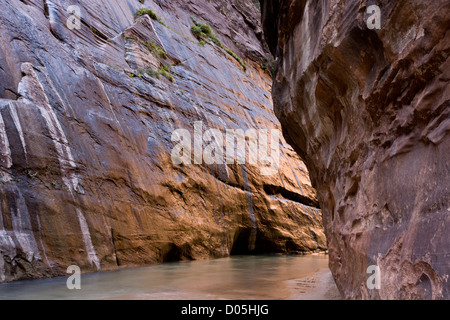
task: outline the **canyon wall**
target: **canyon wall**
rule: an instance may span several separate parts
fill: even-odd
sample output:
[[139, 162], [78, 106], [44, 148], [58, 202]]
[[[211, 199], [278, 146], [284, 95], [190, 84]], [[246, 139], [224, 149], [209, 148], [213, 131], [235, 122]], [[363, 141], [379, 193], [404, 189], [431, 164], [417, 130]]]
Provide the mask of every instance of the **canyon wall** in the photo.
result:
[[[446, 0], [425, 1], [419, 0], [376, 1], [330, 0], [261, 1], [264, 29], [270, 49], [277, 59], [273, 90], [275, 112], [282, 124], [285, 138], [304, 159], [310, 172], [313, 185], [318, 191], [329, 248], [331, 269], [341, 293], [348, 299], [450, 299], [450, 195], [449, 191], [450, 151], [450, 85], [450, 2]], [[380, 286], [373, 288], [367, 285], [368, 278], [375, 273], [369, 266], [379, 266]], [[380, 28], [374, 27], [376, 11], [368, 10], [371, 5], [379, 5], [381, 19]]]
[[[282, 129], [271, 108], [271, 77], [265, 66], [269, 51], [264, 45], [259, 11], [252, 1], [100, 1], [0, 0], [0, 204], [0, 282], [66, 274], [67, 265], [77, 265], [85, 272], [187, 259], [203, 259], [245, 253], [280, 252], [307, 252], [326, 249], [321, 214], [306, 168], [292, 148], [282, 139], [280, 171], [272, 175], [261, 175], [261, 166], [246, 164], [176, 165], [171, 157], [175, 144], [171, 138], [176, 129], [185, 129], [192, 134], [195, 122], [202, 122], [203, 131], [210, 129]], [[210, 42], [200, 43], [190, 31], [194, 21], [208, 23], [216, 32], [223, 46]], [[80, 8], [80, 28], [76, 27], [75, 11], [67, 9], [74, 4]], [[145, 8], [151, 9], [154, 13], [135, 18], [136, 11]], [[245, 66], [227, 52], [228, 47]]]

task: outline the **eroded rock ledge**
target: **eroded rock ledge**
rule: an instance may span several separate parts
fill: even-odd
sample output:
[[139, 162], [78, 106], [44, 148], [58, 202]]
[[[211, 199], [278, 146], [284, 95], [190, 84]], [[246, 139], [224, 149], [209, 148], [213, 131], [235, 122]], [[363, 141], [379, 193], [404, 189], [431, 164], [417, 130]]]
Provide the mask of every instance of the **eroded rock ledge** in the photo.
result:
[[[346, 298], [394, 299], [450, 299], [450, 203], [449, 199], [450, 153], [450, 85], [450, 3], [446, 0], [425, 1], [417, 0], [381, 1], [325, 0], [313, 1], [305, 0], [283, 1], [262, 0], [264, 29], [271, 50], [278, 60], [273, 89], [274, 109], [282, 124], [285, 138], [305, 160], [321, 204], [330, 253], [330, 266], [340, 290]], [[375, 4], [381, 7], [381, 29], [370, 30], [367, 26], [367, 6]], [[369, 265], [378, 265], [381, 269], [381, 290], [369, 290], [366, 285]]]

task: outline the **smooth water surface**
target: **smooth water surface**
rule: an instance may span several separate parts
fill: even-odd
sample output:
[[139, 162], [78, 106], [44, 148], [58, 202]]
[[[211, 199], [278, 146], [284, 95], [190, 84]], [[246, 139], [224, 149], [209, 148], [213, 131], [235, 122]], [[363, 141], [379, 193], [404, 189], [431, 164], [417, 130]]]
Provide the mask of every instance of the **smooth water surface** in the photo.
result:
[[236, 256], [214, 260], [170, 263], [145, 267], [121, 269], [117, 271], [86, 274], [81, 275], [81, 290], [68, 290], [66, 285], [67, 277], [48, 279], [23, 281], [4, 284], [0, 284], [0, 299], [155, 299], [159, 300], [174, 299], [281, 299], [331, 299], [338, 298], [335, 286], [328, 269], [328, 255], [307, 255], [305, 256]]

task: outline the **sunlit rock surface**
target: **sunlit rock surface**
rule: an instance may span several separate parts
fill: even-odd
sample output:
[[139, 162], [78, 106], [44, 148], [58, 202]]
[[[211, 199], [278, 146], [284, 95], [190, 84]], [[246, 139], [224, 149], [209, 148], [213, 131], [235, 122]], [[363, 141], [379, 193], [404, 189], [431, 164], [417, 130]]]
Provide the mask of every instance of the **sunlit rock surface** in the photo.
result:
[[[450, 299], [450, 195], [449, 191], [450, 141], [450, 102], [450, 3], [446, 0], [424, 1], [420, 0], [334, 1], [276, 1], [262, 1], [265, 33], [271, 50], [278, 58], [273, 91], [275, 111], [282, 124], [285, 137], [306, 162], [322, 208], [330, 255], [330, 266], [340, 290], [346, 298], [399, 299]], [[370, 290], [366, 284], [368, 278], [367, 267], [378, 265], [381, 270], [381, 290]], [[381, 29], [369, 29], [367, 7], [378, 3], [381, 10]]]
[[[81, 9], [81, 30], [69, 30], [66, 23], [69, 16], [67, 9], [74, 1], [37, 1], [1, 0], [0, 35], [0, 281], [5, 281], [65, 274], [67, 266], [76, 264], [85, 272], [183, 259], [200, 259], [252, 252], [304, 252], [326, 249], [320, 210], [305, 166], [283, 139], [279, 174], [262, 176], [258, 165], [175, 165], [170, 156], [175, 143], [170, 139], [174, 130], [184, 128], [191, 132], [195, 121], [203, 121], [203, 129], [281, 129], [272, 111], [270, 74], [260, 68], [269, 56], [264, 45], [258, 10], [251, 1], [145, 1], [144, 6], [138, 1], [76, 1]], [[224, 46], [233, 50], [247, 65], [247, 72], [224, 50], [212, 44], [201, 46], [190, 30], [192, 17], [213, 26]], [[155, 78], [141, 72], [149, 68], [156, 70], [162, 64], [171, 65], [172, 82], [164, 77]], [[135, 19], [134, 12], [143, 7], [152, 9], [165, 25], [147, 16]], [[144, 41], [151, 41], [161, 49], [151, 53]]]

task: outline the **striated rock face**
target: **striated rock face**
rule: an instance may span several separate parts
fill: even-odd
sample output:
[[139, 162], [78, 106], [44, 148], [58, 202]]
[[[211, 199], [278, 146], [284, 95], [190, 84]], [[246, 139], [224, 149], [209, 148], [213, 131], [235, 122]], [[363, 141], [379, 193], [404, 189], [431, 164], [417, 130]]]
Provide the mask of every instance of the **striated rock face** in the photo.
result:
[[[67, 9], [74, 1], [0, 0], [0, 174], [0, 282], [64, 274], [68, 265], [76, 264], [85, 272], [183, 259], [200, 259], [252, 252], [301, 252], [327, 249], [320, 210], [305, 167], [294, 151], [282, 140], [280, 169], [278, 174], [263, 176], [258, 165], [176, 165], [170, 157], [173, 149], [172, 134], [176, 129], [185, 129], [192, 133], [194, 122], [203, 121], [203, 129], [281, 129], [272, 111], [270, 76], [260, 68], [267, 55], [263, 45], [259, 13], [251, 1], [156, 1], [92, 0], [77, 2], [81, 10], [81, 29], [70, 30], [66, 23], [69, 16]], [[191, 16], [212, 26], [225, 47], [234, 51], [248, 67], [247, 71], [219, 46], [207, 43], [201, 46], [190, 30], [193, 23]], [[135, 12], [143, 7], [151, 9], [160, 17], [160, 23], [147, 15], [134, 19]], [[170, 65], [172, 69], [158, 79], [143, 71], [151, 68], [156, 72], [163, 65]]]
[[[380, 1], [320, 0], [270, 1], [262, 1], [264, 28], [271, 51], [278, 59], [273, 91], [275, 113], [282, 123], [285, 138], [305, 160], [322, 207], [330, 257], [330, 266], [340, 290], [346, 298], [395, 299], [450, 299], [450, 182], [450, 101], [450, 3], [446, 0], [425, 1], [417, 0]], [[370, 274], [366, 270], [372, 265], [380, 267], [381, 285], [379, 290], [370, 290], [366, 284]], [[367, 22], [371, 16], [367, 11], [368, 7], [376, 4], [381, 8], [381, 29], [369, 29]]]

